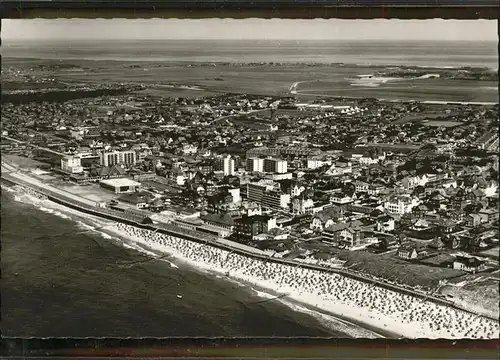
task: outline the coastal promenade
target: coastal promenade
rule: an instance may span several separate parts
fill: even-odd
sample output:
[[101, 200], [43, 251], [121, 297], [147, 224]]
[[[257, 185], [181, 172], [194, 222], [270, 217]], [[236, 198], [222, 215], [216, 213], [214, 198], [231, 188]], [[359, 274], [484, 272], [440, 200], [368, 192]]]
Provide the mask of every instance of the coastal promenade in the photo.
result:
[[2, 161], [2, 171], [1, 176], [2, 180], [12, 185], [24, 186], [47, 196], [49, 200], [87, 214], [153, 231], [199, 243], [208, 244], [217, 248], [267, 262], [286, 264], [292, 266], [315, 270], [328, 273], [334, 273], [375, 286], [412, 296], [423, 301], [429, 301], [493, 320], [498, 321], [498, 319], [473, 312], [455, 304], [446, 299], [435, 296], [434, 294], [387, 282], [345, 269], [330, 267], [275, 257], [266, 252], [246, 246], [238, 246], [233, 242], [195, 231], [185, 229], [172, 224], [161, 223], [155, 224], [148, 224], [143, 221], [148, 217], [133, 213], [127, 213], [107, 208], [101, 208], [94, 202], [50, 185], [30, 176]]

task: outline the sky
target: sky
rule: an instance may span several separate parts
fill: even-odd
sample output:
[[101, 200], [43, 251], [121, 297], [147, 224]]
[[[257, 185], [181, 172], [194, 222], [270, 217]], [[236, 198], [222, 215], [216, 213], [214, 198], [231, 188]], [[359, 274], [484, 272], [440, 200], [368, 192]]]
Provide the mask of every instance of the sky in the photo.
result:
[[230, 39], [234, 40], [247, 39], [300, 40], [439, 40], [498, 41], [497, 20], [447, 20], [439, 19], [417, 20], [379, 19], [365, 20], [323, 19], [301, 20], [275, 19], [139, 19], [3, 19], [1, 36], [3, 40], [23, 39], [27, 40], [52, 39], [209, 39]]

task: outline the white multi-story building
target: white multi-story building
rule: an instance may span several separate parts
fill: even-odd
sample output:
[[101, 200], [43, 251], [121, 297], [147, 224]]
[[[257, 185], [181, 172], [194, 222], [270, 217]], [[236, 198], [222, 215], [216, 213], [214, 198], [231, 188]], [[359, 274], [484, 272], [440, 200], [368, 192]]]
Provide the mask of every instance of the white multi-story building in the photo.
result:
[[387, 200], [384, 204], [384, 208], [387, 209], [390, 214], [398, 215], [402, 215], [411, 212], [413, 208], [419, 205], [420, 201], [414, 198], [401, 196]]
[[261, 205], [265, 208], [273, 209], [288, 208], [290, 204], [291, 199], [289, 194], [285, 194], [278, 191], [273, 190], [269, 191], [265, 191], [262, 198]]
[[264, 159], [260, 158], [248, 158], [246, 162], [246, 170], [249, 172], [263, 172], [264, 170]]
[[225, 176], [230, 176], [234, 175], [235, 171], [235, 160], [228, 155], [228, 156], [223, 158], [222, 163], [223, 161], [223, 172]]
[[264, 160], [264, 172], [277, 173], [286, 173], [287, 171], [287, 161], [285, 160], [273, 158], [267, 158], [265, 159]]
[[316, 169], [321, 167], [327, 164], [329, 164], [329, 162], [325, 161], [315, 158], [309, 158], [307, 161], [307, 168], [310, 169]]
[[135, 151], [131, 150], [126, 150], [122, 151], [105, 151], [101, 152], [100, 157], [100, 161], [101, 165], [105, 166], [120, 165], [124, 165], [128, 166], [135, 165], [137, 161]]
[[81, 164], [81, 158], [76, 156], [66, 156], [61, 159], [61, 169], [66, 172], [72, 173], [74, 174], [83, 172], [83, 168]]
[[232, 189], [228, 189], [228, 191], [231, 195], [233, 199], [233, 203], [239, 203], [241, 202], [240, 189], [238, 188], [234, 188]]
[[417, 176], [409, 177], [411, 176], [406, 177], [401, 180], [401, 183], [404, 189], [410, 191], [414, 189], [418, 186], [425, 186], [429, 181], [428, 177], [425, 174], [421, 176]]

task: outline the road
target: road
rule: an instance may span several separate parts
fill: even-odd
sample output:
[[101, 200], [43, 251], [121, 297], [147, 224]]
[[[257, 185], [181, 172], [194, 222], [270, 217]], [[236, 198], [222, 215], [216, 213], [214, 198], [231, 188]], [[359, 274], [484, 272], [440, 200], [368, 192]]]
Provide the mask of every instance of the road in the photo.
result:
[[[253, 248], [245, 246], [235, 246], [233, 242], [225, 239], [221, 239], [214, 236], [208, 236], [195, 231], [188, 230], [169, 224], [158, 224], [156, 226], [183, 237], [194, 238], [198, 241], [202, 241], [225, 247], [229, 250], [246, 254], [249, 256], [259, 258], [265, 261], [270, 261], [282, 263], [292, 266], [302, 266], [307, 268], [319, 270], [323, 272], [336, 273], [361, 281], [394, 291], [403, 293], [421, 299], [429, 300], [435, 303], [445, 304], [458, 310], [492, 319], [491, 317], [475, 313], [449, 301], [435, 296], [429, 292], [417, 291], [409, 287], [386, 282], [381, 279], [376, 279], [357, 272], [353, 272], [346, 269], [338, 269], [307, 263], [291, 260], [274, 258], [269, 254]], [[36, 189], [42, 189], [48, 195], [63, 199], [84, 208], [90, 208], [97, 212], [102, 212], [110, 214], [111, 210], [97, 208], [95, 202], [57, 188], [45, 183], [26, 174], [12, 166], [2, 161], [2, 177], [10, 178], [15, 181], [33, 186]], [[116, 213], [111, 214], [119, 217]]]
[[34, 145], [26, 141], [18, 140], [7, 136], [3, 136], [1, 137], [17, 143], [26, 144], [27, 144], [32, 147], [35, 148], [47, 151], [57, 155], [64, 156], [66, 156], [66, 154], [58, 152], [54, 150], [47, 148]]
[[229, 119], [240, 115], [247, 115], [254, 114], [259, 112], [268, 111], [271, 109], [269, 108], [264, 109], [252, 110], [244, 113], [238, 114], [233, 114], [220, 117], [215, 119], [208, 123], [210, 125], [216, 122]]

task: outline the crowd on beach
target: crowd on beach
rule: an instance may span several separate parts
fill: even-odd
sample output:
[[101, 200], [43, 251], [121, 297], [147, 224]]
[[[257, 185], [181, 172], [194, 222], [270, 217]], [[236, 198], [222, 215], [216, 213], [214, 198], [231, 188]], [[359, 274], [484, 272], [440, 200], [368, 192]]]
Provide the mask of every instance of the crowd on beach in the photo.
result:
[[160, 249], [184, 260], [235, 279], [246, 281], [262, 286], [308, 304], [392, 333], [411, 338], [421, 337], [434, 338], [482, 338], [486, 339], [499, 338], [499, 322], [491, 319], [390, 290], [339, 275], [291, 265], [250, 258], [205, 244], [186, 240], [156, 232], [118, 223], [116, 227], [118, 231], [133, 240], [156, 249]]

